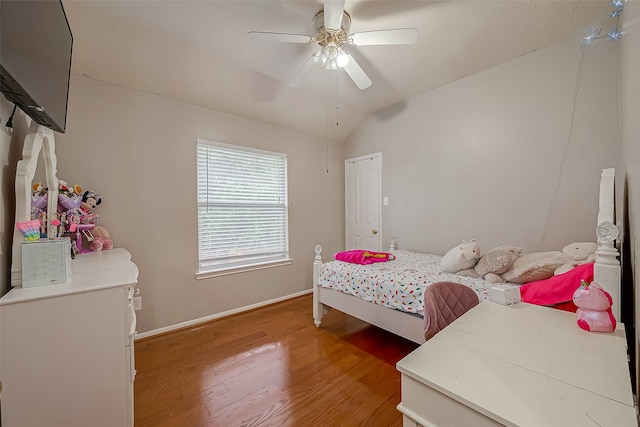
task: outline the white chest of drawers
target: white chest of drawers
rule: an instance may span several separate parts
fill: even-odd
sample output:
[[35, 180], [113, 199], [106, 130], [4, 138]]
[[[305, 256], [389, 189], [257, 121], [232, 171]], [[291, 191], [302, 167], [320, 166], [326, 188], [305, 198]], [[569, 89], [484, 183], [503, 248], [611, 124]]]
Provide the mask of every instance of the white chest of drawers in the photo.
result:
[[138, 269], [124, 248], [79, 255], [72, 263], [72, 279], [70, 283], [12, 290], [0, 300], [0, 379], [2, 383], [2, 425], [6, 427], [103, 427], [133, 426], [133, 382], [135, 375], [133, 342], [136, 324], [132, 301], [133, 289], [137, 282]]
[[613, 427], [638, 427], [627, 360], [624, 326], [620, 324], [613, 334], [588, 333], [577, 327], [575, 314], [523, 303], [508, 307], [489, 302], [484, 302], [468, 312], [398, 363], [402, 385], [402, 402], [397, 407], [403, 414], [404, 426], [452, 427], [467, 426], [571, 427], [590, 426]]

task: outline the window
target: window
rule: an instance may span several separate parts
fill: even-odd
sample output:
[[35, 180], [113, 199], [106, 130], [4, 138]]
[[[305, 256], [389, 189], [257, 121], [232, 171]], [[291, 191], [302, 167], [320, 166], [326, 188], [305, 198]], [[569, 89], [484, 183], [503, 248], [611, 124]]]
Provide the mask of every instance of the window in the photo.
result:
[[225, 274], [236, 269], [244, 270], [264, 267], [273, 264], [289, 263], [288, 246], [287, 160], [286, 155], [197, 139], [197, 172], [199, 275], [210, 276], [212, 272]]

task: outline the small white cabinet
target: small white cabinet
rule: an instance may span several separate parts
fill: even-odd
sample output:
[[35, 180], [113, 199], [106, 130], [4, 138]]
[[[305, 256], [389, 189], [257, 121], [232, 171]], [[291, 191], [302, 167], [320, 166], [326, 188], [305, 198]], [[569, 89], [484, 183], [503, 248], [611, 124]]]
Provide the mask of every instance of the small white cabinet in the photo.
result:
[[30, 288], [15, 288], [0, 299], [0, 380], [2, 384], [2, 427], [71, 427], [75, 426], [114, 427], [133, 425], [133, 383], [135, 376], [133, 339], [135, 334], [136, 318], [132, 300], [134, 287], [137, 282], [138, 270], [127, 250], [117, 249], [80, 255], [72, 261], [72, 279], [69, 283]]

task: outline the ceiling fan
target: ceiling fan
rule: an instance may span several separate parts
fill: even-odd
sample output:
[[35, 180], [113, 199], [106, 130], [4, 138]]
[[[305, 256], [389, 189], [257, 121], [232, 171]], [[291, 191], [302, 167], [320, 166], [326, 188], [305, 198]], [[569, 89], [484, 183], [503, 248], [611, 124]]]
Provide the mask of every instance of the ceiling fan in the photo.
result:
[[314, 66], [320, 65], [329, 70], [343, 68], [359, 89], [363, 90], [371, 86], [371, 80], [349, 52], [341, 48], [345, 45], [361, 46], [374, 45], [391, 45], [412, 44], [417, 41], [417, 28], [407, 28], [380, 30], [350, 34], [351, 17], [344, 9], [344, 0], [324, 0], [324, 8], [314, 16], [312, 23], [314, 36], [284, 33], [249, 31], [248, 36], [254, 39], [290, 43], [309, 43], [316, 42], [320, 47], [302, 66], [293, 77], [289, 84], [290, 87], [298, 87]]

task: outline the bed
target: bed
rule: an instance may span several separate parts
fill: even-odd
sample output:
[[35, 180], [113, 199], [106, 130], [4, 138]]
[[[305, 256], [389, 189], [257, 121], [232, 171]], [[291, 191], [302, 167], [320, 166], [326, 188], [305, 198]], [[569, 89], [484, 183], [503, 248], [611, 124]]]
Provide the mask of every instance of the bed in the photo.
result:
[[[476, 292], [480, 301], [488, 299], [490, 288], [497, 284], [483, 280], [442, 272], [439, 268], [440, 256], [413, 252], [396, 249], [392, 243], [389, 252], [397, 258], [392, 261], [364, 265], [335, 261], [323, 262], [321, 245], [316, 246], [313, 267], [313, 314], [315, 325], [320, 327], [323, 315], [333, 308], [414, 342], [424, 344], [424, 304], [423, 299], [424, 289], [434, 283], [445, 281], [461, 283], [470, 287]], [[599, 208], [596, 227], [597, 245], [595, 261], [593, 265], [593, 278], [612, 296], [614, 317], [620, 321], [621, 294], [619, 254], [616, 248], [617, 228], [615, 224], [614, 168], [602, 169], [599, 191]]]

